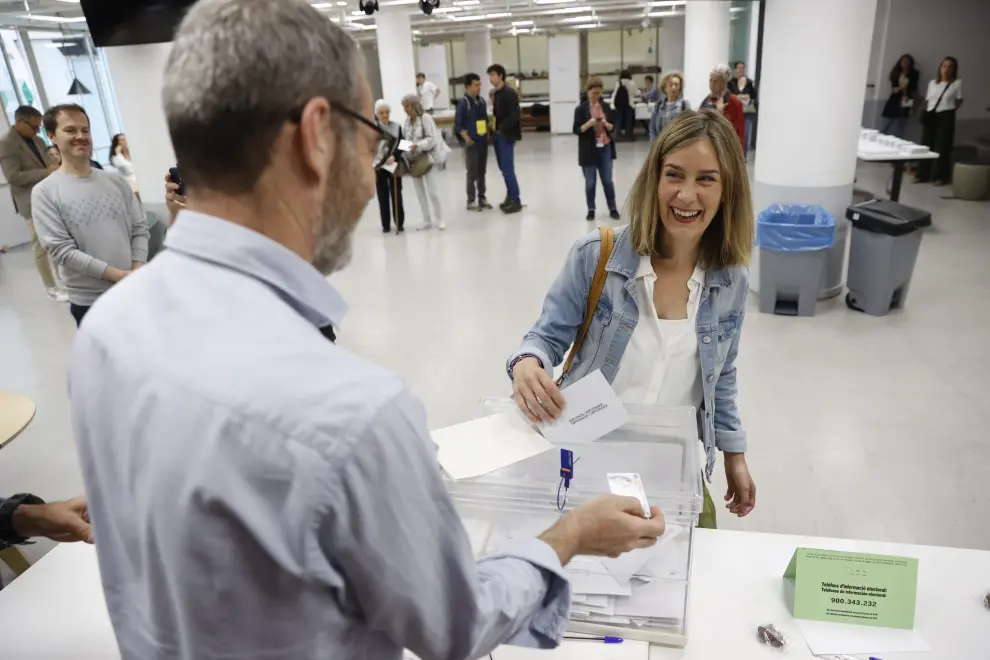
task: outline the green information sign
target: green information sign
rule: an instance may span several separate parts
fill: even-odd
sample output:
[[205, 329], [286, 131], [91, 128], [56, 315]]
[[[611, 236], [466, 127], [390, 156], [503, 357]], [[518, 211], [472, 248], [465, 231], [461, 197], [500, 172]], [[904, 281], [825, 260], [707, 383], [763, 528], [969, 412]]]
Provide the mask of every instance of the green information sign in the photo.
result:
[[795, 594], [793, 614], [794, 618], [913, 630], [916, 604], [918, 559], [803, 548], [797, 548], [783, 576], [794, 580]]

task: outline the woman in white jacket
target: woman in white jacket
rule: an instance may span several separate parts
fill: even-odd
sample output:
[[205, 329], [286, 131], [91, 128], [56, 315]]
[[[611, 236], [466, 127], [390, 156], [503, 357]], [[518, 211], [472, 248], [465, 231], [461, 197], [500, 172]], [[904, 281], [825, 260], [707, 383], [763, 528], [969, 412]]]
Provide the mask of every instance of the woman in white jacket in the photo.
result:
[[[411, 160], [420, 154], [427, 154], [432, 165], [425, 175], [412, 178], [424, 221], [417, 229], [426, 231], [435, 227], [441, 230], [447, 229], [443, 219], [438, 191], [439, 181], [438, 170], [445, 164], [449, 149], [443, 139], [440, 131], [431, 116], [425, 113], [417, 95], [410, 94], [402, 98], [402, 105], [407, 117], [402, 133], [412, 145], [408, 156]], [[434, 208], [431, 216], [430, 203]]]
[[117, 171], [121, 175], [130, 183], [131, 188], [135, 195], [139, 195], [136, 173], [130, 158], [129, 148], [127, 142], [125, 134], [121, 133], [114, 136], [112, 140], [110, 151], [110, 163]]

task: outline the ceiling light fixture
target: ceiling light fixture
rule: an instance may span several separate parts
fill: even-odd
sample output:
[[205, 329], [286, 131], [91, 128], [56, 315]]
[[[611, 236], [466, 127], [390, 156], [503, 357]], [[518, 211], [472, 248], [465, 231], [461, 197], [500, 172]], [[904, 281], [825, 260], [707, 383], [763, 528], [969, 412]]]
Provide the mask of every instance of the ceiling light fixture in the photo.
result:
[[26, 14], [24, 15], [18, 15], [17, 18], [20, 18], [35, 21], [58, 23], [81, 23], [86, 21], [85, 17], [68, 17], [33, 14]]
[[676, 11], [666, 11], [664, 12], [651, 12], [647, 14], [648, 17], [653, 18], [658, 18], [684, 15]]
[[672, 7], [676, 7], [686, 5], [686, 0], [659, 0], [650, 2], [649, 3], [649, 7], [653, 8]]
[[432, 13], [437, 14], [442, 14], [463, 11], [463, 8], [459, 7], [447, 7], [445, 8], [440, 8], [434, 9]]
[[575, 2], [577, 0], [534, 0], [535, 4], [540, 5], [566, 4], [567, 3]]
[[525, 26], [529, 26], [534, 25], [534, 21], [530, 20], [525, 20], [521, 21], [516, 21], [512, 22], [512, 26], [516, 27]]
[[480, 4], [480, 0], [455, 0], [453, 3], [454, 6], [464, 7], [469, 6], [475, 6]]
[[80, 0], [59, 0], [59, 1], [67, 3], [79, 4], [80, 2]]
[[541, 15], [554, 15], [578, 13], [583, 13], [592, 11], [592, 7], [588, 6], [582, 6], [580, 7], [571, 7], [551, 9], [540, 12]]
[[600, 27], [600, 24], [596, 23], [586, 23], [588, 24], [583, 24], [571, 26], [568, 26], [572, 29], [594, 29]]
[[597, 20], [597, 16], [593, 14], [581, 16], [569, 17], [562, 19], [562, 22], [569, 23], [585, 23], [589, 21]]
[[496, 19], [509, 17], [513, 16], [511, 12], [503, 12], [499, 13], [495, 13], [485, 14], [485, 18], [490, 20], [492, 19]]
[[310, 5], [315, 9], [325, 9], [334, 7], [334, 2], [323, 2], [321, 3], [315, 3]]

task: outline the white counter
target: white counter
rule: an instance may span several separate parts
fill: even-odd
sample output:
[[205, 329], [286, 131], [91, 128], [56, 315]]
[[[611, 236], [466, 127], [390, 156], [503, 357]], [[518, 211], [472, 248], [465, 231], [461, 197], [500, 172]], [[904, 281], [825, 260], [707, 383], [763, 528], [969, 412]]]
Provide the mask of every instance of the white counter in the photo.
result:
[[[686, 649], [650, 648], [649, 660], [766, 660], [775, 656], [793, 660], [813, 659], [787, 610], [784, 599], [782, 575], [795, 547], [801, 546], [914, 557], [920, 559], [916, 628], [933, 649], [930, 653], [879, 654], [885, 660], [986, 660], [990, 655], [990, 614], [981, 601], [990, 587], [990, 552], [946, 548], [740, 532], [697, 530], [688, 619], [689, 641]], [[102, 596], [94, 547], [77, 544], [60, 545], [0, 593], [0, 656], [20, 660], [118, 660], [119, 655]], [[607, 660], [645, 660], [643, 643], [606, 645], [593, 642], [571, 642], [555, 652], [535, 655], [532, 651], [502, 647], [493, 653], [494, 660], [568, 659]], [[781, 656], [756, 642], [756, 626], [771, 622], [790, 639], [789, 649]]]

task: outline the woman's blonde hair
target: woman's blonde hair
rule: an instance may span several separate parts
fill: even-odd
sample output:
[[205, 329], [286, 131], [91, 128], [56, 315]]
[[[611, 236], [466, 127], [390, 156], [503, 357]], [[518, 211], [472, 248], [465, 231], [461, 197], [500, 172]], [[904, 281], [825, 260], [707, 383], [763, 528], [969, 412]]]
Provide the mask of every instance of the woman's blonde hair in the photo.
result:
[[666, 91], [665, 90], [668, 79], [676, 77], [680, 82], [680, 95], [683, 96], [684, 92], [684, 81], [683, 74], [678, 71], [670, 71], [661, 76], [659, 89]]
[[589, 91], [594, 88], [604, 89], [604, 85], [603, 81], [600, 77], [596, 76], [592, 76], [587, 79], [585, 86], [585, 91]]
[[715, 110], [704, 109], [697, 112], [691, 111], [681, 112], [659, 135], [631, 190], [627, 203], [630, 217], [630, 238], [633, 249], [642, 256], [663, 255], [663, 224], [660, 217], [659, 186], [664, 161], [670, 153], [706, 137], [712, 142], [719, 164], [722, 193], [721, 206], [701, 239], [699, 265], [709, 271], [747, 264], [754, 242], [754, 217], [747, 168], [739, 137], [731, 123]]

